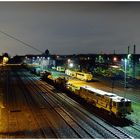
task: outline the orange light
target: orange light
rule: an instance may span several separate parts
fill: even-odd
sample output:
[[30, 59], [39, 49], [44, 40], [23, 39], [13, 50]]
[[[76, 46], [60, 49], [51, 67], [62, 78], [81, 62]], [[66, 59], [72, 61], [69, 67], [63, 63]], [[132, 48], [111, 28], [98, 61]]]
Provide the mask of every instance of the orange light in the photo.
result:
[[115, 57], [114, 56], [113, 61], [117, 61], [117, 57]]

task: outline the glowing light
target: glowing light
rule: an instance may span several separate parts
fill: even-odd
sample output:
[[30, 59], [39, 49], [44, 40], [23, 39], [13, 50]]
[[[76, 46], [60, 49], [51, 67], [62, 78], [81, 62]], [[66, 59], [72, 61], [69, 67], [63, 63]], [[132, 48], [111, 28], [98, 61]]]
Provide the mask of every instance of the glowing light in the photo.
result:
[[127, 57], [129, 60], [131, 56], [131, 54], [128, 54]]
[[115, 57], [114, 56], [113, 61], [117, 61], [117, 57]]
[[3, 57], [3, 64], [6, 64], [8, 62], [9, 58], [7, 57]]
[[71, 63], [68, 65], [72, 68], [74, 65], [75, 64]]
[[71, 61], [71, 59], [68, 59], [68, 63], [72, 62]]

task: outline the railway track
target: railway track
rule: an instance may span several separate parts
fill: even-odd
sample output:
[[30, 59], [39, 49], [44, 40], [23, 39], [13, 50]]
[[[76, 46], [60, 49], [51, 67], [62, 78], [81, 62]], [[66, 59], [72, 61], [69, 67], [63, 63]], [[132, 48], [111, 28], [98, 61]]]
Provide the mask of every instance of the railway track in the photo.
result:
[[[48, 128], [48, 132], [47, 136], [44, 135], [43, 130], [45, 130], [45, 135], [46, 133], [46, 129], [44, 128], [40, 128], [44, 125], [39, 126], [41, 122], [44, 123], [44, 119], [42, 119], [42, 115], [39, 116], [37, 113], [36, 108], [34, 108], [35, 105], [33, 100], [28, 96], [31, 94], [27, 94], [27, 91], [23, 89], [25, 88], [23, 86], [14, 74], [16, 72], [12, 72], [9, 70], [4, 72], [6, 73], [3, 75], [4, 79], [4, 82], [3, 82], [5, 86], [4, 91], [6, 93], [5, 96], [5, 103], [6, 107], [4, 111], [2, 113], [5, 118], [3, 118], [4, 121], [1, 126], [3, 126], [1, 130], [0, 137], [3, 138], [56, 138], [53, 133], [53, 136], [51, 136], [50, 130], [52, 129]], [[24, 100], [26, 101], [21, 104], [20, 102]], [[20, 95], [24, 95], [25, 96], [24, 98]], [[23, 106], [21, 108], [21, 105], [25, 105]], [[22, 122], [25, 121], [25, 124]], [[21, 90], [22, 88], [22, 92], [21, 94]]]
[[[33, 115], [34, 120], [36, 121], [38, 126], [39, 126], [39, 130], [42, 135], [38, 137], [43, 138], [57, 138], [60, 136], [57, 134], [58, 133], [54, 131], [52, 126], [50, 122], [48, 122], [45, 116], [41, 113], [40, 108], [39, 108], [37, 103], [34, 99], [32, 94], [28, 94], [29, 90], [28, 92], [29, 85], [23, 86], [24, 84], [20, 78], [21, 77], [17, 76], [18, 78], [18, 83], [20, 83], [19, 86], [22, 90], [27, 102], [30, 110]], [[48, 128], [44, 126], [45, 123], [48, 127]]]
[[[123, 137], [123, 136], [119, 137], [123, 131], [123, 134], [125, 139], [125, 137], [127, 138], [138, 138], [140, 137], [139, 133], [140, 135], [140, 125], [136, 123], [132, 123], [134, 124], [128, 127], [132, 130], [130, 131], [126, 131], [126, 132], [123, 130], [127, 130], [124, 128], [126, 127], [122, 128], [114, 126], [111, 124], [105, 121], [104, 119], [100, 118], [100, 120], [99, 120], [96, 118], [97, 119], [96, 122], [100, 122], [100, 124], [102, 119], [104, 123], [105, 122], [110, 125], [108, 126], [112, 128], [109, 129], [113, 132], [115, 132], [118, 137], [119, 138]], [[64, 99], [62, 100], [67, 100], [68, 103], [72, 103], [68, 100], [72, 100], [72, 102], [75, 102], [77, 104], [77, 102], [76, 102], [70, 98], [68, 98], [66, 94], [62, 93], [59, 93], [58, 91], [58, 95]], [[54, 87], [48, 84], [45, 84], [42, 82], [43, 85], [48, 86], [46, 87], [50, 90], [53, 90], [54, 88]], [[86, 113], [83, 109], [82, 111], [87, 114], [88, 113], [88, 117], [92, 119], [94, 119], [95, 119], [95, 117], [93, 118], [93, 116], [92, 115], [87, 112]], [[132, 137], [131, 137], [132, 133], [133, 130], [134, 134]], [[77, 108], [81, 110], [83, 108], [78, 108], [80, 107]], [[78, 105], [79, 107], [79, 103]]]
[[16, 108], [16, 98], [13, 93], [14, 92], [12, 88], [11, 80], [10, 75], [11, 77], [11, 72], [10, 74], [9, 70], [6, 70], [4, 77], [5, 77], [4, 82], [5, 80], [5, 85], [6, 101], [6, 106], [7, 110], [5, 110], [7, 121], [7, 129], [6, 127], [5, 132], [2, 133], [7, 135], [5, 136], [8, 138], [16, 138], [14, 137], [18, 138], [18, 133], [19, 127], [17, 115], [15, 114], [13, 109], [14, 109], [15, 106]]
[[[4, 76], [4, 70], [2, 67], [0, 70], [0, 132], [3, 132], [5, 131], [5, 127], [4, 129], [2, 122], [3, 122], [3, 116], [2, 115], [4, 107], [4, 103], [3, 99], [4, 93], [4, 88], [5, 84], [4, 86], [5, 83], [4, 82], [5, 80], [3, 76]], [[0, 133], [0, 138], [5, 138], [7, 137], [4, 137], [2, 133]]]
[[[107, 121], [106, 123], [102, 122], [101, 121], [101, 117], [100, 119], [96, 118], [95, 119], [95, 115], [94, 118], [92, 114], [91, 116], [91, 114], [87, 112], [83, 109], [80, 107], [79, 108], [79, 104], [76, 106], [72, 104], [73, 100], [69, 99], [71, 98], [66, 98], [68, 97], [64, 94], [60, 93], [59, 95], [62, 99], [61, 100], [63, 103], [63, 100], [66, 100], [67, 103], [74, 107], [74, 109], [79, 110], [77, 111], [81, 112], [86, 116], [96, 123], [101, 127], [105, 129], [105, 130], [102, 131], [105, 131], [106, 129], [106, 131], [111, 134], [112, 133], [115, 137], [120, 138], [131, 138], [129, 137], [133, 138], [132, 137], [121, 130], [120, 130], [117, 128], [111, 125], [112, 124], [107, 125]], [[98, 130], [101, 131], [101, 129]], [[105, 138], [105, 133], [104, 136]], [[115, 131], [115, 135], [114, 133]], [[75, 105], [75, 102], [74, 103]]]
[[134, 138], [140, 138], [140, 125], [136, 123], [134, 123], [134, 124], [128, 127], [123, 128], [130, 134], [133, 135]]
[[[105, 124], [104, 125], [102, 125], [100, 123], [98, 123], [99, 120], [98, 121], [94, 119], [94, 120], [93, 120], [93, 118], [92, 119], [90, 118], [90, 121], [92, 121], [92, 123], [91, 122], [90, 123], [88, 122], [88, 124], [94, 124], [92, 125], [92, 128], [93, 126], [96, 126], [96, 128], [93, 128], [97, 130], [97, 128], [101, 128], [98, 130], [98, 133], [99, 133], [99, 131], [101, 132], [102, 129], [102, 137], [104, 137], [104, 138], [112, 137], [112, 138], [133, 138], [132, 137], [124, 132], [114, 127], [113, 129], [113, 126], [111, 126], [109, 127], [109, 126], [104, 127]], [[51, 96], [49, 96], [49, 98], [51, 97], [52, 98], [52, 100], [55, 100], [55, 98], [57, 98], [57, 101], [58, 103], [57, 104], [61, 104], [60, 102], [58, 102], [60, 100], [64, 104], [65, 103], [66, 106], [66, 103], [67, 103], [67, 108], [68, 108], [68, 106], [70, 106], [73, 105], [73, 108], [75, 108], [76, 111], [74, 113], [76, 112], [78, 109], [79, 113], [81, 113], [80, 116], [83, 116], [83, 118], [86, 117], [86, 119], [85, 118], [83, 122], [85, 122], [86, 121], [87, 124], [87, 121], [89, 119], [89, 115], [88, 115], [88, 119], [87, 119], [87, 114], [84, 114], [85, 116], [83, 116], [83, 112], [78, 107], [75, 107], [73, 104], [70, 104], [68, 105], [68, 103], [70, 103], [70, 100], [69, 101], [67, 100], [66, 102], [63, 101], [66, 99], [66, 97], [64, 98], [64, 97], [62, 97], [62, 95], [61, 95], [61, 99], [60, 99], [60, 96], [58, 97], [58, 95], [56, 96], [56, 95], [53, 95], [53, 98], [52, 95]], [[46, 84], [45, 84], [45, 87], [43, 86], [44, 89], [46, 90], [42, 92], [45, 93], [45, 95], [41, 94], [43, 97], [46, 98], [46, 96], [45, 95], [46, 95], [46, 92], [50, 92], [51, 94], [55, 94], [51, 91], [51, 89], [50, 90], [48, 90], [49, 88], [48, 86], [46, 87]], [[38, 80], [38, 79], [35, 78], [32, 79], [31, 77], [30, 80], [35, 83], [34, 84], [38, 84], [36, 85], [37, 86], [37, 85], [41, 85], [42, 86], [43, 84], [39, 84], [39, 83], [35, 82], [35, 79]], [[76, 121], [79, 121], [79, 124], [82, 124], [83, 125], [82, 121], [80, 122], [79, 120], [82, 118], [77, 118], [77, 120]], [[59, 110], [58, 113], [62, 112]], [[103, 132], [107, 132], [103, 134]], [[67, 112], [67, 114], [70, 112]], [[91, 132], [88, 130], [88, 132]], [[75, 118], [77, 117], [75, 116]], [[93, 123], [93, 121], [95, 122]], [[54, 97], [55, 96], [55, 98]], [[62, 115], [60, 114], [60, 115]], [[101, 126], [99, 127], [99, 126]], [[103, 130], [103, 129], [105, 129]], [[43, 89], [42, 89], [43, 90]], [[59, 99], [58, 99], [59, 98]], [[52, 104], [52, 103], [51, 103]], [[71, 113], [72, 113], [72, 112]], [[82, 113], [81, 112], [82, 112]], [[74, 115], [74, 114], [73, 114]], [[96, 124], [96, 125], [95, 125]], [[89, 125], [90, 126], [90, 125]], [[87, 126], [86, 127], [87, 127]], [[91, 127], [90, 127], [91, 128]], [[92, 132], [92, 131], [91, 131]]]
[[11, 70], [8, 69], [4, 73], [2, 77], [5, 87], [5, 91], [6, 95], [5, 100], [6, 107], [5, 112], [5, 116], [8, 115], [5, 119], [5, 132], [1, 133], [0, 137], [5, 138], [122, 138], [120, 139], [129, 138], [133, 138], [121, 130], [120, 130], [108, 124], [99, 118], [98, 118], [84, 109], [83, 106], [79, 104], [67, 96], [63, 93], [59, 92], [52, 86], [46, 83], [39, 80], [39, 77], [36, 77], [28, 73], [27, 71], [15, 68]]
[[[37, 94], [40, 93], [42, 94], [40, 94], [46, 101], [47, 99], [47, 101], [53, 110], [55, 110], [55, 112], [61, 116], [61, 117], [69, 127], [69, 128], [73, 130], [79, 138], [94, 138], [92, 133], [92, 135], [90, 135], [88, 131], [85, 131], [81, 125], [78, 125], [80, 124], [76, 122], [73, 117], [69, 114], [68, 113], [61, 105], [56, 102], [56, 100], [54, 101], [48, 97], [47, 97], [45, 93], [44, 96], [42, 91], [35, 90], [37, 87], [34, 87], [34, 83], [33, 85], [32, 82], [30, 83], [32, 86], [31, 90], [35, 89], [34, 90], [34, 91], [33, 92]], [[27, 79], [25, 80], [30, 80], [28, 79]]]
[[[63, 125], [65, 126], [62, 130], [59, 130], [59, 128], [56, 128], [55, 133], [58, 133], [58, 136], [56, 137], [61, 138], [69, 138], [67, 137], [71, 138], [69, 137], [74, 138], [83, 138], [87, 137], [87, 136], [86, 132], [83, 136], [82, 133], [80, 136], [80, 132], [78, 133], [75, 132], [77, 131], [76, 128], [74, 132], [74, 128], [73, 130], [70, 125], [68, 125], [67, 121], [63, 121], [66, 123], [67, 126], [66, 127], [64, 123]], [[33, 84], [30, 85], [28, 82], [28, 87], [27, 87], [30, 92], [33, 92], [31, 93], [37, 96], [37, 98], [39, 98], [39, 92], [36, 92], [32, 86]], [[53, 119], [52, 124], [55, 129], [54, 122], [55, 122]], [[45, 112], [44, 114], [45, 114], [47, 118], [48, 114], [47, 113], [47, 116]], [[58, 108], [54, 108], [57, 109], [55, 111], [55, 115], [56, 113], [56, 111]], [[42, 108], [42, 105], [40, 105], [40, 108]], [[57, 104], [53, 104], [56, 106], [57, 106]], [[52, 110], [53, 110], [52, 106], [51, 109]], [[50, 107], [50, 104], [49, 105]], [[48, 110], [48, 107], [47, 108]], [[62, 120], [62, 117], [61, 118]], [[89, 139], [89, 136], [88, 137]]]

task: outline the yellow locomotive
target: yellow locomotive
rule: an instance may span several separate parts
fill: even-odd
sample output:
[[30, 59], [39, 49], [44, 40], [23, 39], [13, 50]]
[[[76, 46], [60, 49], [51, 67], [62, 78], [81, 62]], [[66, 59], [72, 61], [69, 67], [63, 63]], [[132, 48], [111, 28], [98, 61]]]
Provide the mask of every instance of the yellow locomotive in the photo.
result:
[[90, 86], [81, 85], [83, 86], [71, 84], [67, 84], [67, 89], [71, 91], [75, 94], [76, 94], [91, 104], [97, 107], [98, 108], [108, 111], [110, 114], [114, 114], [117, 117], [122, 118], [126, 116], [127, 114], [131, 114], [132, 110], [131, 105], [131, 100], [127, 99], [123, 97], [121, 97], [113, 93], [106, 92], [92, 87]]
[[88, 73], [80, 72], [73, 71], [68, 69], [64, 72], [68, 75], [84, 81], [89, 81], [93, 80], [93, 78], [92, 74]]

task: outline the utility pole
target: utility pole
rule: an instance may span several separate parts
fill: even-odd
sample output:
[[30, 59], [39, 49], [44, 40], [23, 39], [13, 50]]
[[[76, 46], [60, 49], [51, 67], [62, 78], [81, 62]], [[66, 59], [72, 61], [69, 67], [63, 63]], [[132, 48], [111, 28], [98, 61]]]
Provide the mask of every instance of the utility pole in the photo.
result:
[[130, 51], [130, 47], [128, 45], [128, 55]]
[[114, 49], [114, 54], [115, 56], [116, 52]]

